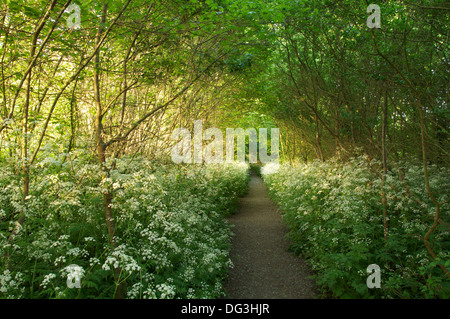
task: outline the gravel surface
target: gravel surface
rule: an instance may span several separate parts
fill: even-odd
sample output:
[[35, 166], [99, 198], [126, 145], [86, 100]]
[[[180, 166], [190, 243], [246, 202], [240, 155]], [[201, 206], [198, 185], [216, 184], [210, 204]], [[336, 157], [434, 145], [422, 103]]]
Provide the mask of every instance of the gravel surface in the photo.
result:
[[225, 282], [225, 289], [227, 293], [227, 298], [236, 299], [310, 299], [316, 297], [316, 289], [315, 282], [307, 277], [313, 274], [308, 268], [304, 261], [287, 251], [289, 243], [285, 237], [287, 231], [277, 207], [268, 196], [267, 190], [261, 178], [252, 173], [249, 185], [249, 193], [241, 199], [237, 213], [231, 216], [228, 220], [234, 225], [233, 230], [234, 236], [232, 242], [231, 256], [234, 266], [229, 272], [229, 276]]

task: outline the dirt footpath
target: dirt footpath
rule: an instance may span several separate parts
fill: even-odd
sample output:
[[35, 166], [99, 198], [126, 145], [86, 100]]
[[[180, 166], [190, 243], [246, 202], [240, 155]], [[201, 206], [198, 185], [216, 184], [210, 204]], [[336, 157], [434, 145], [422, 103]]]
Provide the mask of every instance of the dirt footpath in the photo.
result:
[[229, 221], [234, 225], [233, 230], [235, 235], [232, 241], [231, 258], [234, 264], [234, 268], [230, 269], [229, 276], [225, 283], [227, 298], [236, 299], [297, 299], [316, 298], [316, 289], [314, 281], [308, 278], [312, 273], [303, 261], [287, 251], [288, 243], [285, 236], [287, 230], [282, 221], [281, 216], [276, 206], [268, 196], [268, 192], [261, 178], [252, 173], [248, 193], [245, 197], [241, 198], [237, 213], [230, 217]]

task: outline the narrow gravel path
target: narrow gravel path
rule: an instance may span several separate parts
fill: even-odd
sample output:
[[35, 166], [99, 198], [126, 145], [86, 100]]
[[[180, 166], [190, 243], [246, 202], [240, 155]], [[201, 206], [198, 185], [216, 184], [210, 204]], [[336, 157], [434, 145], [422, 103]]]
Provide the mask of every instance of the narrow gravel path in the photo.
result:
[[316, 296], [315, 284], [313, 280], [306, 278], [312, 274], [303, 261], [287, 251], [289, 244], [285, 237], [286, 227], [282, 222], [282, 218], [276, 206], [268, 196], [267, 190], [260, 177], [252, 173], [249, 185], [249, 193], [241, 199], [237, 213], [231, 216], [228, 220], [234, 225], [233, 230], [235, 235], [232, 241], [231, 258], [234, 264], [225, 283], [225, 288], [228, 299], [310, 299]]

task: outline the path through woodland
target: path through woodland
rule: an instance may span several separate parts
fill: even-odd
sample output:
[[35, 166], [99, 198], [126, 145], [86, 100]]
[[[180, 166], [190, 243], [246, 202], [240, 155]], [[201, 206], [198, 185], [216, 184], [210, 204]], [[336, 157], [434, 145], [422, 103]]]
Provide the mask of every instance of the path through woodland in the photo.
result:
[[235, 234], [232, 243], [231, 256], [234, 266], [231, 270], [225, 284], [228, 298], [237, 299], [247, 298], [252, 299], [300, 299], [313, 298], [317, 295], [314, 281], [308, 278], [312, 273], [303, 261], [287, 251], [288, 243], [285, 237], [286, 229], [279, 212], [276, 206], [268, 196], [267, 190], [261, 178], [252, 172], [249, 184], [249, 193], [241, 199], [237, 213], [231, 216], [228, 220], [234, 225], [233, 230]]

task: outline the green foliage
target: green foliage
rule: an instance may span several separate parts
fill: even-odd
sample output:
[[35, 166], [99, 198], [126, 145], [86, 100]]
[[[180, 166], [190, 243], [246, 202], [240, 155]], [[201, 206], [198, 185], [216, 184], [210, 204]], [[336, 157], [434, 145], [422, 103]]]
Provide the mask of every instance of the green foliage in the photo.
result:
[[[406, 159], [408, 155], [421, 156], [419, 118], [418, 109], [422, 106], [425, 116], [428, 158], [435, 163], [448, 163], [448, 120], [441, 110], [448, 110], [448, 104], [441, 99], [448, 94], [449, 77], [447, 60], [449, 44], [446, 29], [449, 22], [448, 6], [439, 1], [431, 1], [425, 5], [422, 1], [384, 1], [379, 4], [381, 11], [381, 29], [369, 29], [366, 23], [368, 2], [352, 0], [335, 2], [319, 0], [301, 1], [272, 1], [259, 11], [259, 21], [265, 21], [264, 28], [253, 34], [258, 43], [264, 44], [266, 55], [253, 65], [254, 72], [243, 89], [255, 100], [253, 107], [273, 117], [274, 121], [285, 130], [283, 156], [290, 158], [311, 158], [310, 154], [323, 153], [325, 159], [333, 157], [338, 151], [344, 149], [353, 156], [357, 155], [354, 149], [361, 148], [372, 157], [379, 157], [382, 127], [380, 107], [383, 97], [387, 95], [387, 133], [394, 138], [389, 139], [390, 159]], [[277, 17], [273, 23], [265, 13], [270, 8], [275, 9]]]
[[[405, 182], [411, 187], [411, 193], [406, 193], [404, 183], [398, 179], [399, 169], [393, 169], [387, 177], [384, 189], [387, 198], [389, 223], [387, 242], [384, 238], [381, 178], [376, 172], [377, 162], [362, 157], [343, 164], [337, 160], [324, 163], [299, 164], [293, 167], [282, 165], [278, 173], [263, 176], [272, 196], [282, 208], [284, 218], [290, 229], [289, 237], [292, 242], [291, 248], [296, 253], [305, 257], [316, 272], [317, 283], [337, 298], [450, 298], [449, 281], [437, 264], [449, 264], [449, 231], [448, 226], [449, 217], [448, 191], [449, 187], [448, 170], [431, 167], [431, 183], [441, 205], [442, 223], [432, 236], [433, 249], [439, 258], [432, 260], [425, 248], [422, 238], [431, 226], [435, 209], [424, 190], [422, 169], [410, 164], [405, 169]], [[367, 274], [366, 269], [369, 264], [378, 264], [381, 268], [381, 289], [368, 289], [366, 285]]]
[[257, 164], [254, 164], [250, 163], [250, 170], [252, 171], [259, 176], [261, 176], [261, 165]]
[[[9, 203], [1, 207], [0, 252], [2, 257], [0, 276], [0, 298], [112, 298], [115, 290], [113, 267], [121, 269], [120, 281], [126, 281], [128, 298], [215, 298], [223, 295], [222, 281], [226, 276], [229, 264], [230, 228], [224, 217], [235, 211], [238, 197], [246, 192], [248, 177], [246, 165], [206, 166], [179, 166], [159, 164], [142, 158], [123, 158], [116, 161], [117, 169], [112, 170], [110, 179], [101, 179], [97, 165], [69, 157], [63, 163], [60, 159], [50, 159], [34, 169], [37, 177], [25, 207], [18, 192], [11, 186], [15, 184], [13, 175], [6, 166], [2, 166], [0, 197], [1, 203]], [[116, 248], [110, 245], [106, 231], [101, 194], [105, 190], [111, 190], [114, 196], [112, 206], [116, 221]], [[84, 272], [81, 282], [81, 289], [68, 288], [66, 266], [75, 264], [83, 268]], [[17, 217], [17, 213], [26, 210], [27, 222], [11, 246], [7, 239]], [[4, 258], [6, 251], [10, 252], [9, 263], [15, 267], [7, 269]]]

